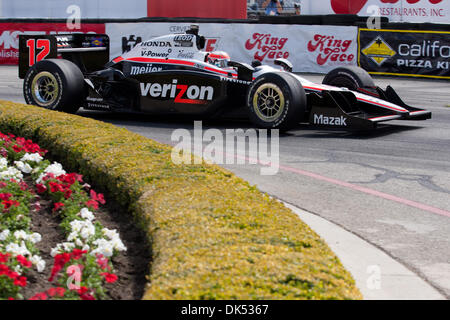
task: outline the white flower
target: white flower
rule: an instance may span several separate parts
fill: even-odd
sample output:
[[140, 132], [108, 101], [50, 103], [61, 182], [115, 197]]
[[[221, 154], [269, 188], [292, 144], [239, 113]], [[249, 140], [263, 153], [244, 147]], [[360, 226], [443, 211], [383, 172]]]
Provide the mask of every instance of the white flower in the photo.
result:
[[22, 161], [30, 161], [38, 163], [42, 161], [43, 159], [43, 157], [38, 153], [33, 153], [31, 154], [27, 153], [19, 160]]
[[95, 229], [94, 225], [90, 224], [92, 225], [87, 225], [81, 230], [80, 234], [83, 239], [88, 239], [90, 237], [95, 235]]
[[30, 260], [32, 263], [32, 264], [36, 266], [38, 272], [40, 272], [40, 273], [44, 271], [46, 264], [44, 260], [39, 256], [35, 255], [30, 258]]
[[120, 251], [126, 251], [127, 249], [125, 245], [123, 243], [119, 237], [112, 239], [110, 242], [115, 250]]
[[77, 239], [78, 239], [78, 234], [79, 236], [78, 232], [74, 231], [72, 232], [71, 232], [67, 238], [68, 241], [73, 241]]
[[13, 167], [9, 167], [5, 170], [0, 172], [0, 179], [5, 180], [15, 179], [16, 180], [21, 180], [23, 179], [23, 175], [22, 174], [19, 170]]
[[21, 245], [19, 247], [19, 245], [15, 243], [11, 243], [6, 246], [6, 251], [14, 255], [15, 256], [19, 255], [26, 256], [30, 256], [31, 254], [27, 248], [26, 247], [24, 242], [22, 241]]
[[62, 245], [63, 249], [64, 247], [64, 251], [69, 252], [70, 252], [75, 248], [75, 244], [71, 242], [66, 242], [62, 243]]
[[3, 170], [7, 168], [8, 166], [8, 162], [6, 158], [0, 157], [0, 170]]
[[103, 234], [110, 239], [115, 239], [113, 238], [119, 237], [119, 235], [116, 230], [116, 229], [111, 230], [107, 228], [103, 228], [102, 231]]
[[36, 181], [36, 183], [41, 183], [42, 179], [49, 173], [51, 173], [55, 175], [56, 177], [67, 173], [66, 172], [62, 167], [63, 166], [59, 163], [55, 162], [53, 164], [49, 165], [39, 177]]
[[81, 209], [80, 213], [82, 218], [85, 219], [89, 220], [90, 221], [94, 220], [95, 218], [92, 212], [87, 209], [88, 208], [85, 208]]
[[32, 167], [27, 163], [25, 163], [21, 161], [15, 161], [14, 163], [17, 168], [24, 173], [28, 174], [31, 173], [32, 169]]
[[14, 234], [13, 234], [16, 239], [21, 240], [21, 239], [26, 240], [28, 239], [28, 235], [25, 231], [21, 230], [17, 230], [19, 231], [15, 231]]
[[0, 241], [2, 241], [7, 240], [5, 239], [9, 236], [10, 232], [8, 229], [6, 229], [0, 233]]
[[42, 240], [42, 236], [38, 233], [35, 233], [31, 234], [28, 238], [28, 240], [35, 244], [41, 241]]
[[96, 255], [98, 253], [103, 255], [107, 257], [111, 257], [113, 254], [113, 247], [111, 243], [105, 239], [98, 239], [96, 240], [92, 243], [98, 247], [91, 252], [92, 255]]

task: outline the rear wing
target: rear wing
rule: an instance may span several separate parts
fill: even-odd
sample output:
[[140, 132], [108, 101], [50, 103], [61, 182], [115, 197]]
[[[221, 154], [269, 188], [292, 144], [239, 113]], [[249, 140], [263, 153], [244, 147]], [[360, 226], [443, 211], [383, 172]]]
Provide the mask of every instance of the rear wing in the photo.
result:
[[69, 60], [75, 63], [83, 73], [92, 72], [101, 69], [109, 60], [110, 43], [108, 35], [102, 34], [87, 34], [75, 33], [73, 34], [43, 35], [19, 35], [19, 78], [23, 79], [28, 69], [36, 63], [44, 59], [61, 58]]

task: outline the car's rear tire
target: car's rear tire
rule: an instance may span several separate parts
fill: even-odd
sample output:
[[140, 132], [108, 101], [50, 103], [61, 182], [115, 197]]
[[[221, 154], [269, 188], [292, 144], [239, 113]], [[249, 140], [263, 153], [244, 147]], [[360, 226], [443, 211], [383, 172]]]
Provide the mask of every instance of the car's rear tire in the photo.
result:
[[267, 73], [260, 76], [251, 84], [247, 92], [247, 108], [250, 120], [259, 128], [288, 130], [299, 124], [305, 116], [307, 102], [305, 92], [301, 84], [293, 75], [283, 72], [276, 72], [272, 73]]
[[62, 111], [70, 113], [75, 113], [81, 105], [85, 95], [84, 84], [84, 77], [81, 71], [75, 64], [70, 61], [61, 59], [47, 59], [39, 62], [32, 66], [27, 72], [24, 79], [23, 90], [25, 101], [30, 104], [49, 109], [58, 111]]
[[372, 88], [376, 86], [371, 76], [363, 69], [359, 67], [355, 66], [345, 66], [343, 67], [339, 67], [330, 71], [324, 78], [322, 83], [328, 85], [338, 87], [344, 87], [354, 91], [360, 88]]

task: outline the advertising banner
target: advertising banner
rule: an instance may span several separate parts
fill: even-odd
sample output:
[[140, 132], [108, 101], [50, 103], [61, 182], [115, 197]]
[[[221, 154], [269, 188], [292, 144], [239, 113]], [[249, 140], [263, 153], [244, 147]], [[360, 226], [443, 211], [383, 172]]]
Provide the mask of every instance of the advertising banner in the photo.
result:
[[372, 16], [377, 15], [388, 18], [392, 22], [416, 22], [420, 23], [424, 22], [439, 23], [450, 23], [450, 0], [323, 0], [319, 1], [315, 0], [300, 0], [302, 14], [356, 14], [360, 16]]
[[360, 29], [359, 34], [359, 44], [358, 59], [359, 65], [370, 73], [375, 74], [417, 76], [435, 78], [441, 78], [450, 79], [450, 32], [410, 30], [388, 30]]
[[0, 64], [7, 64], [18, 65], [18, 55], [19, 41], [18, 36], [21, 34], [43, 34], [66, 33], [70, 32], [97, 33], [105, 33], [105, 24], [81, 24], [80, 29], [73, 30], [68, 28], [68, 26], [64, 23], [0, 23]]
[[[273, 64], [274, 60], [278, 58], [288, 59], [293, 64], [295, 72], [302, 72], [325, 73], [338, 66], [347, 65], [357, 65], [357, 27], [335, 26], [276, 25], [254, 24], [224, 24], [200, 23], [200, 33], [207, 38], [205, 51], [211, 51], [220, 50], [225, 51], [230, 55], [232, 60], [243, 62], [250, 64], [253, 60], [257, 60], [264, 64]], [[114, 23], [106, 25], [106, 31], [111, 40], [111, 54], [113, 58], [132, 48], [138, 43], [159, 36], [172, 33], [182, 33], [190, 27], [190, 23], [133, 23], [123, 24]]]

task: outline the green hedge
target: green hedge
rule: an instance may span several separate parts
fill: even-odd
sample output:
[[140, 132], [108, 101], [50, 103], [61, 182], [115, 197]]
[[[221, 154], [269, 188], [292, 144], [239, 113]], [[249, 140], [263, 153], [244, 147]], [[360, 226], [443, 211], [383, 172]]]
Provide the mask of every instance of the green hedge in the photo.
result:
[[170, 158], [171, 148], [113, 125], [77, 116], [0, 100], [0, 130], [31, 138], [45, 148], [50, 150], [53, 157], [72, 170], [77, 170], [96, 186], [103, 186], [109, 197], [113, 197], [132, 213], [146, 231], [150, 240], [153, 259], [146, 289], [143, 299], [360, 299], [361, 295], [352, 278], [323, 240], [298, 218], [292, 211], [226, 170], [214, 165], [175, 165]]

